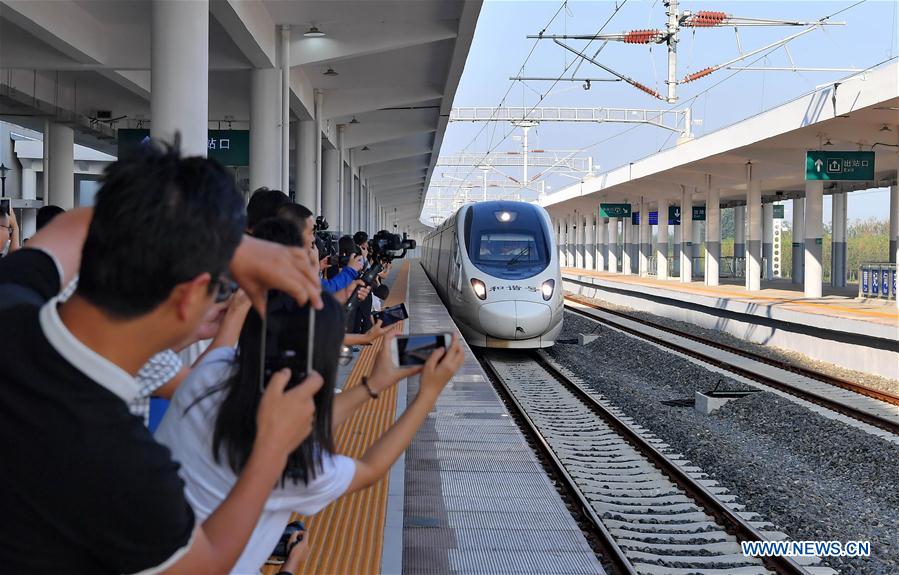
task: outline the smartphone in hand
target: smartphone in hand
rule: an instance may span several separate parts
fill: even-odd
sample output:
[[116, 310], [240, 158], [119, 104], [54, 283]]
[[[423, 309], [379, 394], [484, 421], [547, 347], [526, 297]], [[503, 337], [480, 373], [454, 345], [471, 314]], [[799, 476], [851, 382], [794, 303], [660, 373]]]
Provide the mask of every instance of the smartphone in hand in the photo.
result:
[[376, 321], [380, 319], [382, 322], [382, 327], [386, 327], [403, 320], [407, 319], [409, 316], [404, 303], [401, 303], [397, 305], [385, 308], [372, 314], [373, 319]]
[[391, 343], [391, 355], [395, 364], [401, 367], [409, 367], [423, 365], [434, 351], [438, 348], [446, 349], [451, 345], [452, 337], [448, 332], [439, 334], [419, 334], [396, 337]]

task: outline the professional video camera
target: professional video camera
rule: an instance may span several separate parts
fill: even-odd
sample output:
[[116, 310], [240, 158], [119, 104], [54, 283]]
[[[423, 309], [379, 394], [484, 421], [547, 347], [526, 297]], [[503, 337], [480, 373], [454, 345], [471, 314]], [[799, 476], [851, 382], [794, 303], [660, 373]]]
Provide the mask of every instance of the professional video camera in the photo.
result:
[[[381, 230], [368, 241], [369, 250], [373, 260], [373, 264], [363, 271], [359, 278], [365, 285], [371, 288], [375, 287], [379, 274], [383, 271], [384, 267], [395, 259], [404, 258], [408, 250], [416, 248], [415, 240], [408, 239], [405, 234], [401, 236], [391, 233], [386, 230]], [[353, 321], [355, 309], [360, 302], [356, 296], [357, 287], [347, 302], [346, 307], [348, 323]]]

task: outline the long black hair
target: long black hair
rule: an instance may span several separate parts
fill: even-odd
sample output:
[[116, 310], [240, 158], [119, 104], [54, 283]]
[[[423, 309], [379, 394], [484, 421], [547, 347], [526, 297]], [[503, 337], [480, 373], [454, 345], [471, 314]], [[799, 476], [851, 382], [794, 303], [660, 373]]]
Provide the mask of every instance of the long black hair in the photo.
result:
[[[260, 379], [262, 322], [258, 313], [251, 309], [241, 331], [234, 374], [215, 390], [226, 393], [216, 417], [212, 446], [214, 461], [219, 462], [224, 458], [235, 473], [239, 474], [247, 463], [256, 437], [256, 417], [261, 398]], [[345, 320], [343, 309], [335, 299], [327, 294], [323, 294], [324, 308], [316, 312], [313, 369], [323, 377], [324, 383], [315, 396], [315, 421], [312, 433], [300, 446], [289, 455], [287, 465], [282, 476], [282, 483], [289, 478], [296, 483], [301, 480], [305, 483], [314, 478], [321, 466], [323, 451], [333, 452], [332, 417], [334, 389]], [[301, 307], [293, 303], [294, 310], [288, 315], [290, 324], [285, 331], [308, 334], [309, 305]], [[299, 350], [306, 350], [306, 341], [297, 344]]]
[[[239, 339], [235, 373], [206, 395], [221, 392], [225, 394], [216, 417], [212, 447], [214, 460], [219, 464], [224, 456], [234, 473], [239, 474], [247, 464], [256, 436], [256, 417], [261, 398], [260, 382], [263, 378], [260, 372], [261, 354], [262, 321], [255, 309], [251, 309], [244, 323]], [[323, 385], [314, 397], [315, 409], [315, 421], [312, 433], [289, 457], [282, 478], [282, 484], [289, 478], [295, 483], [301, 480], [306, 484], [315, 477], [321, 466], [323, 451], [333, 452], [332, 413], [334, 390], [345, 323], [343, 307], [332, 296], [322, 293], [324, 307], [315, 314], [315, 330], [313, 369], [323, 377]], [[302, 247], [302, 237], [294, 224], [283, 219], [269, 218], [257, 223], [252, 234], [258, 238], [287, 245]], [[282, 325], [284, 333], [308, 334], [310, 306], [300, 307], [283, 293], [269, 300], [269, 310], [279, 307], [290, 312], [280, 317], [286, 320]], [[306, 351], [306, 340], [297, 342], [296, 349]]]

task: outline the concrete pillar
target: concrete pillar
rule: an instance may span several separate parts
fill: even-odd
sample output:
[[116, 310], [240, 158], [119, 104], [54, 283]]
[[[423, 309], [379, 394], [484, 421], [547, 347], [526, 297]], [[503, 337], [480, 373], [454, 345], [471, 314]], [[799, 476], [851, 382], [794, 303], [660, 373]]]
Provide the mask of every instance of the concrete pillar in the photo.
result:
[[584, 264], [584, 254], [585, 232], [582, 220], [583, 218], [575, 211], [573, 223], [575, 235], [575, 267], [583, 270]]
[[693, 233], [692, 210], [693, 201], [692, 200], [693, 187], [689, 186], [682, 186], [680, 231], [681, 235], [680, 272], [680, 278], [681, 282], [688, 283], [692, 281], [692, 247]]
[[608, 272], [617, 273], [618, 269], [619, 254], [618, 249], [618, 239], [619, 235], [618, 226], [618, 218], [609, 218], [608, 261]]
[[582, 224], [585, 234], [584, 270], [595, 270], [596, 253], [594, 221], [595, 217], [591, 214], [583, 218], [583, 222]]
[[346, 149], [344, 145], [345, 129], [345, 125], [337, 125], [336, 143], [338, 154], [338, 181], [336, 190], [337, 192], [337, 206], [338, 214], [337, 229], [342, 233], [347, 233], [346, 206], [346, 182], [347, 178], [346, 157]]
[[608, 256], [607, 252], [608, 240], [607, 242], [608, 235], [606, 223], [605, 219], [598, 215], [597, 214], [596, 223], [596, 240], [597, 245], [596, 260], [596, 269], [600, 271], [605, 271], [607, 267]]
[[296, 172], [295, 176], [296, 198], [298, 202], [313, 211], [315, 210], [316, 200], [316, 158], [315, 147], [317, 143], [315, 135], [315, 121], [308, 120], [298, 122], [297, 143]]
[[719, 278], [721, 248], [720, 213], [720, 192], [718, 188], [709, 187], [706, 206], [705, 277], [705, 284], [709, 286], [719, 286]]
[[621, 218], [621, 273], [624, 275], [632, 275], [632, 262], [630, 245], [632, 241], [632, 219], [629, 215], [628, 217]]
[[639, 232], [640, 242], [639, 265], [639, 273], [641, 277], [647, 277], [649, 274], [649, 263], [651, 255], [651, 226], [649, 220], [649, 203], [646, 199], [642, 199], [640, 207], [640, 215]]
[[280, 131], [281, 117], [278, 104], [281, 97], [279, 93], [280, 83], [280, 72], [276, 69], [252, 69], [250, 79], [250, 193], [260, 187], [267, 187], [271, 189], [281, 189], [280, 162]]
[[75, 207], [74, 172], [74, 133], [71, 127], [51, 122], [50, 127], [49, 158], [49, 197], [45, 196], [45, 203], [59, 206], [67, 211]]
[[746, 224], [745, 220], [746, 210], [746, 206], [735, 206], [734, 211], [734, 258], [745, 258], [745, 240]]
[[832, 194], [832, 248], [831, 269], [832, 287], [845, 287], [846, 283], [847, 237], [847, 195], [844, 191]]
[[763, 276], [765, 280], [771, 280], [774, 276], [773, 269], [774, 245], [774, 232], [773, 203], [765, 203], [762, 209], [762, 257], [765, 262]]
[[[680, 270], [681, 266], [681, 256], [682, 230], [681, 226], [678, 224], [672, 224], [672, 228], [673, 236], [672, 240], [673, 246], [671, 257], [673, 258], [672, 272], [674, 277], [680, 278], [681, 276]], [[679, 206], [681, 213], [682, 211], [682, 206]]]
[[337, 230], [339, 225], [340, 216], [339, 211], [340, 176], [341, 172], [340, 167], [339, 150], [335, 149], [329, 149], [323, 151], [322, 198], [322, 208], [321, 213], [329, 223], [331, 228]]
[[656, 277], [663, 280], [668, 278], [668, 215], [669, 201], [661, 198], [658, 202], [658, 223], [657, 240], [656, 263]]
[[[32, 169], [26, 168], [22, 170], [22, 178], [21, 182], [22, 192], [22, 199], [28, 200], [32, 200], [36, 199], [36, 172]], [[20, 233], [22, 239], [27, 239], [33, 236], [36, 232], [36, 210], [27, 209], [22, 211], [22, 220], [20, 223]]]
[[323, 115], [323, 93], [319, 90], [315, 91], [314, 111], [315, 121], [314, 136], [315, 140], [314, 149], [316, 155], [315, 164], [315, 206], [307, 206], [317, 215], [323, 214], [323, 200], [322, 185], [324, 177], [323, 152], [322, 143]]
[[[899, 185], [893, 184], [890, 188], [890, 204], [889, 221], [890, 233], [889, 256], [889, 261], [892, 263], [899, 261]], [[899, 303], [899, 297], [896, 302]]]
[[280, 189], [286, 194], [289, 190], [289, 136], [290, 114], [290, 25], [280, 25], [280, 54], [279, 58], [281, 70], [280, 124], [281, 138], [280, 155], [281, 181]]
[[748, 178], [747, 189], [747, 243], [746, 274], [745, 288], [753, 292], [761, 289], [761, 271], [762, 209], [761, 200], [762, 182], [751, 177], [751, 164], [747, 169]]
[[804, 282], [804, 249], [805, 229], [804, 222], [805, 202], [805, 198], [797, 198], [792, 200], [792, 269], [791, 271], [793, 284], [802, 285]]
[[805, 215], [804, 292], [806, 298], [820, 298], [822, 294], [822, 239], [823, 217], [823, 181], [806, 181]]
[[[172, 142], [176, 131], [181, 133], [181, 152], [187, 156], [206, 156], [208, 145], [208, 88], [209, 0], [197, 0], [189, 2], [174, 2], [163, 0], [155, 0], [152, 5], [151, 28], [151, 70], [152, 84], [151, 99], [152, 137]], [[276, 106], [277, 99], [269, 105]]]
[[559, 226], [559, 235], [560, 239], [559, 244], [560, 267], [568, 267], [567, 247], [568, 235], [568, 226], [567, 215], [560, 218], [558, 222]]
[[565, 220], [566, 228], [566, 261], [568, 267], [576, 267], [576, 257], [575, 259], [576, 247], [575, 222], [573, 215], [567, 215]]
[[692, 221], [692, 230], [691, 251], [690, 253], [692, 265], [692, 278], [698, 278], [702, 273], [701, 260], [702, 238], [702, 231], [704, 222], [700, 221]]

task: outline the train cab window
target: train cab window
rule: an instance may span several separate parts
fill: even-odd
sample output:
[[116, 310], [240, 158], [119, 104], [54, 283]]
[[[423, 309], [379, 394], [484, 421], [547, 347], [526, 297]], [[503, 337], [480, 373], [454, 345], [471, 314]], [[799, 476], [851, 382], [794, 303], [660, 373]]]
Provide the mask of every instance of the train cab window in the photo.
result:
[[549, 248], [544, 223], [537, 212], [525, 209], [518, 210], [513, 217], [506, 212], [486, 209], [484, 210], [473, 210], [466, 214], [465, 237], [469, 258], [478, 269], [495, 276], [511, 279], [522, 279], [534, 276], [544, 270], [549, 262]]

